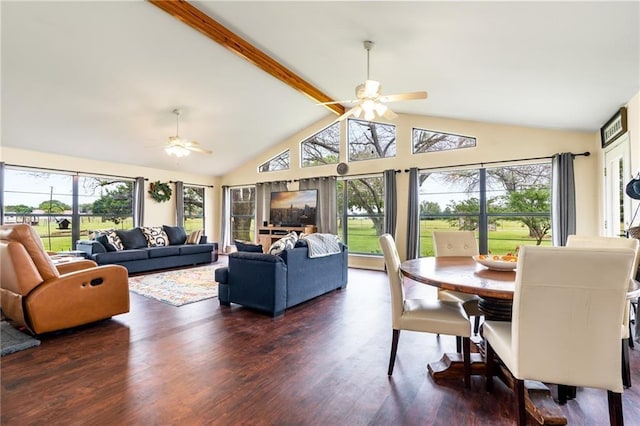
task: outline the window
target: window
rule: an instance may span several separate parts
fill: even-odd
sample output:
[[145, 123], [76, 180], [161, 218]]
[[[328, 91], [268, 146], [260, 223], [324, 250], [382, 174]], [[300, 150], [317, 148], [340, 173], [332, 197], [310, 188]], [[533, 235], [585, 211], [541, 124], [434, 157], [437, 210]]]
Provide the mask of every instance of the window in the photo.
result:
[[396, 143], [395, 126], [387, 124], [383, 124], [358, 120], [348, 119], [348, 139], [349, 161], [356, 161], [380, 158], [395, 157], [396, 153]]
[[551, 245], [551, 163], [545, 163], [509, 166], [481, 169], [421, 173], [419, 178], [420, 190], [420, 256], [434, 256], [432, 233], [435, 230], [471, 230], [476, 231], [481, 252], [501, 254], [515, 251], [519, 245]]
[[433, 131], [414, 128], [412, 134], [412, 138], [413, 154], [458, 149], [472, 147], [476, 147], [476, 139], [472, 137], [463, 136]]
[[131, 229], [133, 225], [133, 181], [124, 179], [89, 176], [79, 176], [78, 193], [78, 198], [80, 222], [80, 236], [84, 238], [92, 236], [94, 231], [106, 229]]
[[283, 170], [288, 170], [290, 167], [290, 151], [286, 149], [286, 151], [273, 158], [259, 166], [259, 173], [265, 172]]
[[[82, 176], [71, 172], [63, 172], [17, 167], [6, 167], [4, 178], [4, 223], [27, 223], [33, 226], [40, 236], [46, 250], [55, 251], [63, 251], [72, 249], [78, 239], [87, 238], [94, 230], [111, 228], [128, 229], [133, 226], [132, 208], [133, 192], [133, 180], [108, 177]], [[73, 214], [74, 206], [77, 206], [78, 214]], [[74, 191], [74, 181], [77, 181], [77, 191]]]
[[384, 191], [383, 178], [378, 176], [350, 179], [340, 179], [337, 183], [338, 227], [342, 234], [342, 241], [349, 246], [350, 253], [371, 254], [381, 254], [378, 237], [383, 234], [384, 226]]
[[326, 164], [333, 164], [339, 162], [340, 148], [340, 123], [337, 122], [301, 142], [301, 167], [308, 167]]
[[184, 185], [183, 188], [184, 212], [184, 228], [187, 234], [197, 230], [204, 230], [205, 226], [204, 211], [205, 188]]
[[230, 241], [238, 240], [249, 241], [254, 241], [255, 219], [255, 196], [256, 194], [255, 187], [230, 188], [230, 225], [231, 229], [230, 236]]

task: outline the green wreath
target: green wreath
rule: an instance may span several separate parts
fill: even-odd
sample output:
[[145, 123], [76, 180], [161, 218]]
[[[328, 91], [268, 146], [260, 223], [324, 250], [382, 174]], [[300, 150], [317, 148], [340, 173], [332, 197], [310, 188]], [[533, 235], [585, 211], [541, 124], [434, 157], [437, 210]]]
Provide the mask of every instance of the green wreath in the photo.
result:
[[154, 181], [156, 182], [151, 182], [149, 188], [148, 193], [151, 197], [151, 198], [157, 202], [164, 202], [168, 201], [171, 197], [172, 193], [171, 189], [167, 183], [162, 183], [159, 181]]

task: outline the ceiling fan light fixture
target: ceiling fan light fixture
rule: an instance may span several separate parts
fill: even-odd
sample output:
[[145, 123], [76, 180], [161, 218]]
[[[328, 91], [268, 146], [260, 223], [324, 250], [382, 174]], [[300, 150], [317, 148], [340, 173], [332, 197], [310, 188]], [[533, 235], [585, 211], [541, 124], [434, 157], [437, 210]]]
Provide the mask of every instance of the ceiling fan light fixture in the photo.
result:
[[387, 106], [379, 102], [375, 104], [375, 111], [380, 117], [384, 115], [387, 112], [388, 108]]
[[166, 147], [165, 148], [165, 152], [170, 155], [173, 155], [179, 158], [188, 156], [191, 152], [186, 148], [180, 145], [171, 145]]

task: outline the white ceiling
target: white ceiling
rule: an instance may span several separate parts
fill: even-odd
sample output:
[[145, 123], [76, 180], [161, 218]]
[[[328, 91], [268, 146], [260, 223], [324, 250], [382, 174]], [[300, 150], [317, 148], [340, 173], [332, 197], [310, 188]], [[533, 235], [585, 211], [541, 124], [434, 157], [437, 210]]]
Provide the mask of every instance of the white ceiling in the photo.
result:
[[[352, 99], [355, 86], [366, 79], [366, 55], [361, 42], [367, 38], [377, 43], [371, 54], [371, 78], [382, 81], [384, 94], [422, 90], [430, 92], [428, 100], [394, 103], [391, 108], [399, 112], [559, 129], [596, 131], [616, 110], [640, 91], [640, 2], [309, 2], [223, 2], [197, 1], [191, 3], [335, 99]], [[2, 145], [172, 170], [221, 175], [331, 113], [148, 2], [16, 2], [1, 0], [2, 43]], [[195, 139], [214, 152], [211, 156], [192, 154], [186, 161], [167, 156], [162, 149], [168, 137], [175, 134], [175, 117], [170, 111], [181, 107], [180, 136]]]

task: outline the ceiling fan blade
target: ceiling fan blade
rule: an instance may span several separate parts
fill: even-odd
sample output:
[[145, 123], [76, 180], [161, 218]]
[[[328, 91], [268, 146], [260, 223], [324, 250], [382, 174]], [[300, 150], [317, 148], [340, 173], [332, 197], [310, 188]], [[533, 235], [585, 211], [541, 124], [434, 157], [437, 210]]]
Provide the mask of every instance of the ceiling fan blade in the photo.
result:
[[342, 121], [350, 116], [359, 116], [362, 110], [363, 109], [359, 106], [355, 106], [336, 119], [334, 122], [341, 121]]
[[390, 109], [388, 107], [382, 115], [382, 117], [388, 120], [393, 120], [399, 116]]
[[213, 152], [212, 151], [202, 148], [198, 142], [196, 141], [189, 141], [185, 143], [184, 147], [189, 150], [195, 152], [206, 154], [210, 154]]
[[386, 102], [403, 101], [408, 100], [427, 99], [427, 91], [420, 91], [418, 92], [413, 92], [398, 94], [389, 95], [381, 96], [378, 100], [381, 102]]

